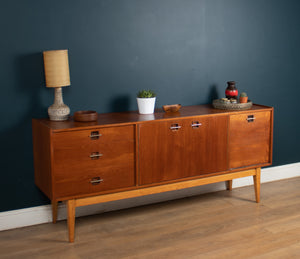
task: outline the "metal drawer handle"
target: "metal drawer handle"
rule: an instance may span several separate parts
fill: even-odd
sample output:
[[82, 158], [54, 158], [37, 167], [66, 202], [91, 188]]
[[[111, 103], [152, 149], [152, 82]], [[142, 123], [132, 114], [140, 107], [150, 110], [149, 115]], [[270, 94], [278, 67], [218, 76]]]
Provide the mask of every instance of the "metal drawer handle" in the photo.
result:
[[249, 122], [253, 122], [256, 118], [255, 119], [254, 115], [249, 115], [246, 120]]
[[104, 180], [99, 177], [94, 177], [96, 178], [91, 178], [93, 179], [89, 182], [94, 185], [95, 185], [99, 184], [104, 181]]
[[170, 128], [172, 130], [178, 130], [182, 127], [180, 125], [176, 124], [172, 124]]
[[102, 134], [96, 134], [92, 135], [92, 133], [89, 137], [91, 138], [98, 137], [102, 136]]
[[199, 128], [197, 127], [202, 126], [202, 123], [196, 122], [192, 122], [191, 127], [194, 127], [192, 128], [196, 127]]
[[92, 158], [98, 158], [104, 155], [97, 152], [94, 153], [93, 152], [90, 156], [90, 158], [94, 159]]
[[98, 138], [102, 136], [103, 135], [98, 132], [100, 131], [92, 131], [89, 137], [93, 140], [98, 139], [100, 139]]

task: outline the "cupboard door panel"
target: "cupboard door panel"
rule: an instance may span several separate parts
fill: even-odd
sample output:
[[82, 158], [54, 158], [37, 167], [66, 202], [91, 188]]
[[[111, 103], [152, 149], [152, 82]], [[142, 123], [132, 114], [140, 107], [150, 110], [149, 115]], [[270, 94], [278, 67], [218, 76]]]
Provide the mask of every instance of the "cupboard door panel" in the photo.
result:
[[139, 163], [140, 185], [155, 183], [211, 173], [221, 171], [227, 170], [227, 140], [228, 120], [228, 116], [218, 116], [216, 117], [197, 117], [188, 119], [174, 120], [163, 122], [159, 122], [147, 123], [140, 125], [139, 132]]
[[[190, 128], [189, 132], [186, 136], [186, 143], [189, 143], [187, 148], [189, 153], [188, 158], [189, 163], [188, 164], [189, 176], [194, 176], [202, 174], [225, 171], [227, 168], [227, 140], [228, 120], [228, 116], [217, 116], [219, 117], [214, 117], [196, 118], [189, 121]], [[198, 124], [198, 126], [192, 126]]]
[[253, 165], [257, 165], [272, 162], [270, 161], [271, 133], [271, 112], [258, 112], [233, 115], [230, 116], [229, 146], [229, 164], [230, 168], [236, 168]]
[[186, 171], [184, 167], [184, 163], [187, 159], [185, 150], [186, 146], [184, 135], [186, 129], [181, 120], [176, 120], [172, 121], [148, 123], [141, 124], [139, 128], [139, 161], [140, 183], [141, 185], [186, 177], [187, 175]]

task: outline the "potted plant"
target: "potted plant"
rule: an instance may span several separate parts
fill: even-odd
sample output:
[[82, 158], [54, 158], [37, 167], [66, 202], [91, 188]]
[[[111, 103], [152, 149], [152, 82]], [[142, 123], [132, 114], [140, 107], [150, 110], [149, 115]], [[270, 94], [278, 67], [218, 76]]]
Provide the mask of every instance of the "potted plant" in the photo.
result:
[[248, 97], [246, 93], [244, 92], [243, 91], [240, 95], [239, 101], [241, 102], [239, 103], [247, 103], [248, 101]]
[[155, 103], [156, 99], [156, 95], [154, 91], [152, 90], [142, 90], [137, 93], [137, 102], [140, 115], [141, 114], [153, 114], [154, 112]]

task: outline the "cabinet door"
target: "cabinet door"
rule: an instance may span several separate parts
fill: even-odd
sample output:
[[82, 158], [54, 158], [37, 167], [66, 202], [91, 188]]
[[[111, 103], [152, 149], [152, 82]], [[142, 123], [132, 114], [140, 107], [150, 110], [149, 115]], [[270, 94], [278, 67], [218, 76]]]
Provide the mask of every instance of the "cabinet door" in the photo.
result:
[[183, 123], [183, 120], [175, 120], [171, 121], [155, 122], [141, 124], [139, 127], [139, 168], [140, 184], [148, 184], [186, 177], [187, 175], [184, 165], [187, 158], [185, 151], [186, 144], [185, 141], [184, 132], [187, 130]]
[[258, 165], [267, 163], [271, 163], [271, 111], [265, 112], [258, 112], [233, 115], [230, 116], [229, 144], [229, 164], [230, 168], [236, 168], [254, 165]]
[[187, 119], [181, 119], [159, 122], [145, 123], [140, 125], [139, 132], [139, 173], [141, 185], [179, 179], [209, 173], [226, 170], [227, 166], [227, 120], [227, 116], [220, 116], [216, 117], [198, 117]]
[[227, 166], [227, 149], [228, 127], [228, 116], [214, 116], [212, 117], [196, 118], [188, 121], [189, 131], [186, 137], [186, 143], [188, 143], [187, 149], [188, 155], [188, 159], [187, 168], [190, 176], [194, 176], [202, 174], [206, 174], [210, 173], [226, 171], [228, 167]]

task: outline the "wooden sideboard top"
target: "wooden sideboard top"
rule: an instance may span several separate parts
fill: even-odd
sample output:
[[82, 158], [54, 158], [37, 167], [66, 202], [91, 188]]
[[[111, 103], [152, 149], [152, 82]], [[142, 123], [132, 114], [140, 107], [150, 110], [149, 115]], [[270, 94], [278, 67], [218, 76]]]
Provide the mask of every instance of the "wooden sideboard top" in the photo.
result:
[[248, 110], [236, 111], [232, 111], [226, 110], [214, 109], [210, 103], [205, 105], [183, 106], [179, 112], [173, 113], [167, 113], [160, 109], [156, 109], [154, 114], [146, 115], [141, 115], [136, 111], [122, 112], [108, 113], [98, 114], [98, 120], [93, 122], [75, 122], [72, 116], [70, 119], [65, 121], [51, 121], [48, 119], [32, 119], [38, 121], [43, 124], [50, 129], [57, 132], [61, 131], [72, 130], [78, 130], [82, 128], [88, 129], [89, 128], [93, 128], [101, 126], [112, 126], [123, 125], [148, 121], [172, 119], [188, 117], [203, 115], [212, 115], [233, 114], [243, 112], [250, 112], [269, 109], [274, 109], [271, 107], [255, 104]]

